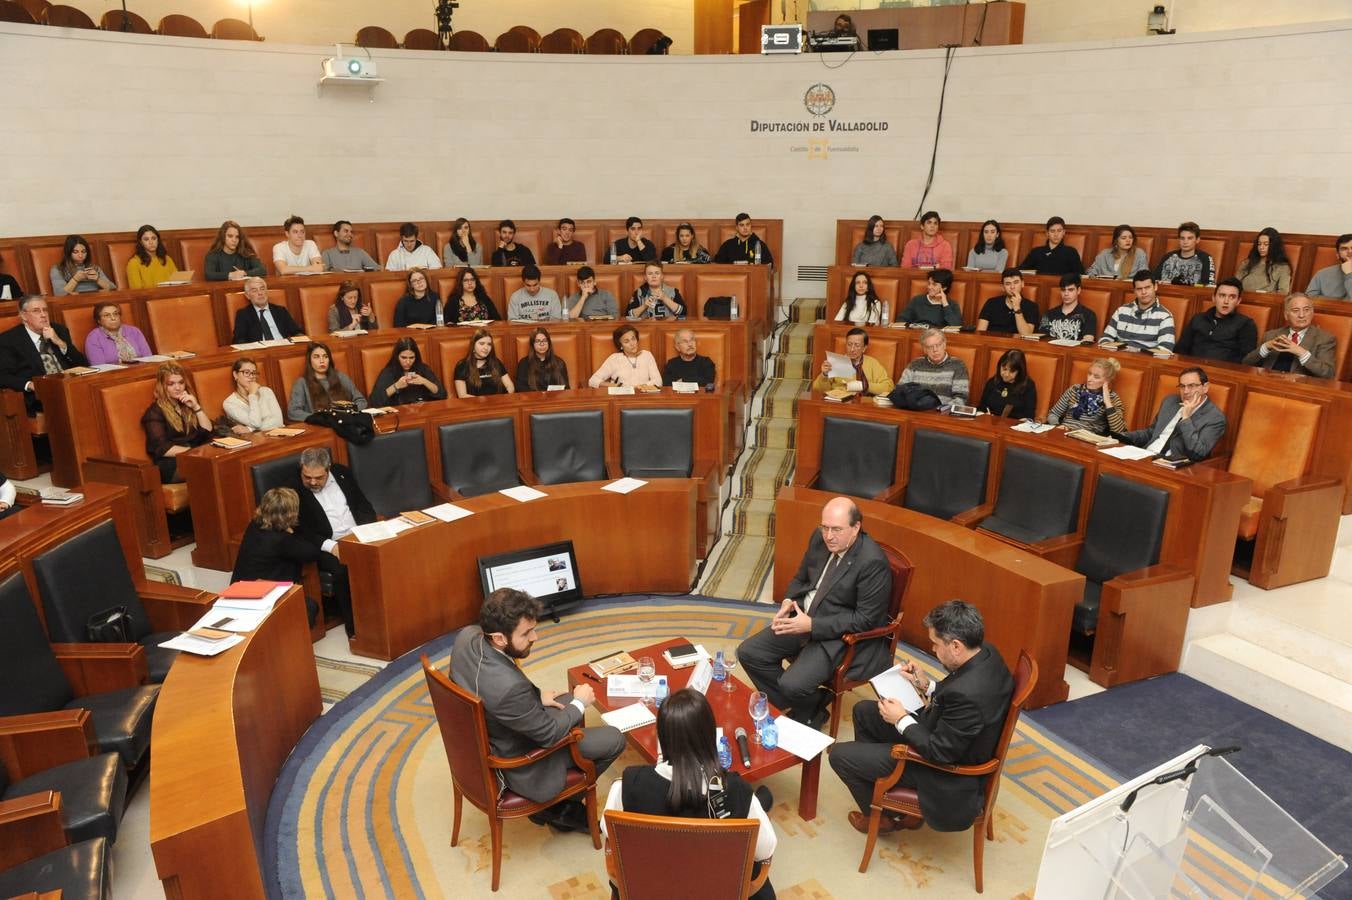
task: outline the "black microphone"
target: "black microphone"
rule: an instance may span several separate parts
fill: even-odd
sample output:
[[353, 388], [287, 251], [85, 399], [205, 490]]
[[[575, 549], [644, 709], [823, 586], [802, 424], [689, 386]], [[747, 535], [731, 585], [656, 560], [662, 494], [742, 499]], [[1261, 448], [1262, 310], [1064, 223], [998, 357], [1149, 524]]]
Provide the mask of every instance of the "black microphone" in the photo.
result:
[[739, 726], [735, 730], [735, 739], [740, 752], [740, 755], [744, 768], [749, 769], [751, 766], [751, 761], [747, 733], [745, 728]]

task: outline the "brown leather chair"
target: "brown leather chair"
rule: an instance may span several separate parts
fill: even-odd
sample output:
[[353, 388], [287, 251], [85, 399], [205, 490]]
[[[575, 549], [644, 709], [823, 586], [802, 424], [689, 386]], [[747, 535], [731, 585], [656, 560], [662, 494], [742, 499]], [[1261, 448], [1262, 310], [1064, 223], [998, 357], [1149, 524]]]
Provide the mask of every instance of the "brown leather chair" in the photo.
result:
[[[584, 386], [593, 369], [589, 369], [581, 334], [576, 332], [550, 333], [554, 354], [566, 364], [570, 386], [574, 388]], [[516, 361], [527, 358], [531, 352], [531, 333], [522, 332], [515, 335], [513, 343]], [[516, 370], [514, 363], [510, 370], [511, 376], [515, 379]], [[522, 390], [522, 385], [516, 384], [516, 390]], [[512, 349], [504, 346], [503, 350]]]
[[259, 41], [264, 40], [256, 32], [251, 24], [241, 20], [230, 18], [223, 18], [215, 23], [210, 35], [213, 39]]
[[[593, 846], [599, 850], [601, 844], [597, 816], [596, 773], [593, 763], [579, 753], [583, 732], [575, 727], [558, 743], [520, 757], [502, 758], [491, 754], [485, 714], [481, 700], [454, 683], [422, 654], [420, 659], [450, 768], [453, 794], [453, 825], [450, 846], [458, 845], [463, 798], [488, 816], [492, 851], [492, 890], [497, 892], [500, 882], [503, 820], [530, 816], [562, 800], [581, 795], [585, 802]], [[566, 748], [572, 759], [562, 792], [547, 802], [537, 803], [499, 786], [499, 772], [529, 765]]]
[[30, 13], [35, 23], [41, 23], [43, 14], [52, 4], [47, 0], [17, 0], [18, 4]]
[[745, 899], [765, 885], [771, 866], [767, 859], [753, 879], [754, 857], [760, 822], [755, 819], [691, 819], [608, 810], [605, 814], [607, 830], [606, 869], [622, 900], [652, 900], [673, 896], [673, 884], [679, 882], [682, 896]]
[[904, 599], [914, 568], [910, 560], [896, 548], [880, 542], [879, 545], [887, 559], [892, 578], [892, 590], [889, 600], [888, 621], [885, 625], [863, 632], [844, 634], [842, 639], [846, 645], [845, 655], [835, 669], [827, 686], [832, 695], [828, 732], [833, 738], [837, 736], [844, 708], [843, 695], [868, 683], [868, 679], [859, 677], [860, 673], [850, 673], [859, 643], [872, 640], [885, 640], [888, 644], [887, 660], [894, 659], [901, 632]]
[[538, 42], [533, 46], [527, 36], [518, 32], [508, 31], [499, 35], [493, 45], [493, 50], [500, 53], [524, 53], [535, 52], [538, 48]]
[[38, 21], [23, 5], [9, 0], [0, 0], [0, 21], [21, 24], [37, 25]]
[[[95, 303], [61, 310], [60, 320], [69, 330], [74, 345], [84, 351], [87, 335], [96, 327], [93, 311], [99, 305], [97, 300]], [[117, 303], [121, 312], [123, 323], [135, 324], [134, 306], [130, 301], [122, 300]]]
[[94, 30], [96, 26], [90, 17], [81, 10], [72, 6], [60, 5], [49, 6], [43, 13], [41, 23], [51, 26]]
[[547, 53], [559, 53], [578, 54], [585, 53], [586, 44], [585, 39], [579, 32], [570, 28], [559, 28], [542, 37], [540, 45], [540, 52]]
[[[331, 285], [322, 285], [300, 286], [297, 291], [301, 312], [299, 323], [308, 335], [317, 337], [329, 333], [327, 321], [328, 311], [334, 304], [338, 287]], [[377, 324], [388, 324], [382, 322], [377, 318]], [[367, 299], [364, 293], [362, 299]]]
[[355, 44], [364, 48], [387, 49], [399, 49], [399, 43], [394, 34], [381, 26], [366, 26], [358, 30], [354, 39]]
[[[1044, 420], [1050, 406], [1061, 394], [1057, 389], [1060, 383], [1060, 370], [1062, 354], [1040, 352], [1025, 347], [1024, 352], [1028, 376], [1035, 384], [1037, 391], [1037, 403], [1035, 409], [1035, 417], [1040, 421]], [[980, 389], [973, 387], [971, 391], [973, 401], [980, 399]], [[992, 352], [989, 366], [993, 369], [1000, 358]], [[993, 371], [991, 378], [998, 373]]]
[[196, 272], [195, 281], [201, 283], [206, 281], [205, 258], [215, 239], [214, 234], [191, 237], [182, 237], [177, 242], [177, 252], [174, 258], [182, 269]]
[[208, 39], [210, 36], [204, 26], [195, 19], [189, 16], [178, 14], [169, 14], [160, 19], [156, 29], [157, 33], [163, 36], [175, 36]]
[[632, 55], [645, 55], [658, 39], [664, 37], [664, 33], [659, 29], [653, 28], [644, 28], [634, 34], [628, 43], [628, 52]]
[[894, 770], [875, 784], [865, 848], [859, 871], [866, 872], [878, 835], [883, 810], [918, 817], [922, 816], [916, 789], [896, 786], [907, 764], [917, 764], [955, 775], [985, 778], [982, 810], [973, 821], [975, 890], [983, 893], [983, 869], [984, 841], [994, 841], [994, 808], [998, 793], [1001, 771], [1020, 712], [1036, 684], [1038, 677], [1038, 665], [1025, 651], [1021, 651], [1013, 676], [1014, 685], [1008, 712], [993, 759], [979, 765], [969, 766], [946, 765], [927, 761], [904, 743], [895, 745], [891, 754], [899, 762]]
[[180, 350], [204, 353], [217, 349], [221, 343], [217, 331], [211, 295], [206, 294], [175, 297], [163, 297], [148, 301], [145, 305], [148, 330], [147, 338], [155, 349], [165, 353]]
[[[1316, 312], [1312, 323], [1334, 335], [1336, 341], [1334, 375], [1336, 379], [1346, 380], [1347, 375], [1349, 352], [1352, 347], [1352, 316], [1322, 312]], [[1345, 301], [1331, 301], [1337, 303]], [[1260, 329], [1259, 334], [1263, 333]]]
[[124, 30], [124, 22], [126, 31], [139, 34], [152, 34], [153, 30], [145, 19], [133, 12], [124, 12], [120, 9], [106, 11], [101, 18], [99, 25], [105, 31], [119, 32]]
[[420, 50], [442, 50], [438, 33], [429, 29], [415, 28], [406, 33], [403, 42], [403, 49]]
[[628, 41], [618, 30], [603, 27], [587, 38], [586, 43], [587, 53], [595, 55], [625, 55], [628, 51]]
[[[1120, 398], [1124, 411], [1124, 417], [1129, 428], [1142, 427], [1152, 422], [1155, 410], [1142, 410], [1140, 400], [1143, 394], [1144, 370], [1123, 365], [1110, 387]], [[1068, 385], [1085, 384], [1091, 360], [1077, 358], [1072, 361]], [[1119, 354], [1117, 358], [1120, 360], [1132, 354]], [[1110, 355], [1105, 351], [1105, 356]]]
[[129, 239], [109, 240], [105, 241], [104, 245], [109, 261], [109, 267], [106, 272], [112, 280], [124, 289], [129, 289], [129, 279], [127, 273], [128, 262], [135, 256], [137, 242], [133, 239]]
[[[454, 31], [450, 38], [448, 49], [453, 51], [468, 52], [488, 52], [493, 49], [485, 37], [475, 31]], [[405, 43], [405, 49], [414, 49], [409, 47]], [[435, 49], [433, 48], [416, 48], [420, 49]]]

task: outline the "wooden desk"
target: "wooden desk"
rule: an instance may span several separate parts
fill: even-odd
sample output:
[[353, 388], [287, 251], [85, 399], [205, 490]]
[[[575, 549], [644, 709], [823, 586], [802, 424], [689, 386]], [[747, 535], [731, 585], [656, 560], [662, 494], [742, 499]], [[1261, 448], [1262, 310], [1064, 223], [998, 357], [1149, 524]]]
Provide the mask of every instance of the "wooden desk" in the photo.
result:
[[[986, 640], [998, 648], [1008, 664], [1016, 663], [1021, 649], [1038, 661], [1040, 679], [1028, 705], [1031, 709], [1066, 700], [1069, 692], [1064, 676], [1073, 609], [1084, 593], [1084, 576], [1021, 552], [993, 538], [911, 510], [872, 501], [858, 500], [865, 531], [877, 541], [895, 546], [917, 562], [905, 600], [902, 638], [913, 646], [928, 649], [928, 634], [921, 621], [931, 608], [957, 597], [979, 608], [985, 621]], [[819, 526], [821, 509], [834, 495], [800, 487], [784, 486], [776, 498], [775, 597], [782, 597], [799, 565], [813, 531]]]
[[151, 751], [153, 770], [150, 785], [150, 843], [158, 875], [168, 897], [184, 900], [216, 897], [265, 898], [264, 827], [268, 803], [277, 775], [294, 746], [322, 710], [303, 593], [296, 586], [287, 592], [264, 622], [240, 644], [211, 659], [182, 654], [175, 663], [159, 694], [152, 730]]
[[989, 46], [1021, 44], [1023, 39], [1025, 4], [1020, 2], [997, 3], [948, 6], [923, 6], [911, 8], [851, 8], [847, 10], [815, 10], [807, 14], [807, 28], [812, 31], [831, 31], [837, 14], [846, 13], [852, 17], [856, 31], [867, 48], [868, 29], [898, 28], [899, 49], [906, 50], [939, 48], [953, 44], [964, 46]]
[[[806, 761], [780, 748], [768, 750], [754, 741], [755, 727], [749, 712], [749, 701], [754, 689], [731, 675], [735, 689], [729, 692], [719, 682], [711, 682], [705, 695], [713, 711], [716, 725], [721, 726], [731, 748], [734, 761], [731, 768], [748, 781], [754, 782], [773, 774], [802, 765], [798, 816], [806, 822], [815, 818], [822, 754]], [[693, 667], [674, 669], [662, 654], [671, 646], [690, 642], [682, 638], [673, 638], [662, 642], [628, 651], [635, 660], [647, 656], [653, 658], [656, 676], [666, 676], [671, 694], [687, 686]], [[640, 701], [635, 698], [609, 698], [603, 679], [598, 679], [586, 664], [568, 669], [569, 688], [585, 683], [595, 688], [597, 708], [608, 711]], [[656, 724], [652, 724], [626, 732], [626, 739], [648, 763], [656, 763], [659, 753]], [[751, 762], [750, 768], [743, 767], [734, 735], [738, 726], [747, 730]], [[771, 716], [781, 716], [781, 711], [771, 705]]]
[[688, 592], [695, 569], [695, 505], [698, 483], [691, 479], [660, 479], [625, 495], [602, 490], [601, 481], [541, 487], [548, 497], [522, 503], [494, 493], [457, 502], [475, 514], [452, 523], [439, 522], [414, 528], [390, 540], [365, 545], [350, 536], [340, 541], [341, 557], [349, 569], [356, 634], [349, 642], [353, 653], [389, 660], [433, 638], [477, 620], [482, 592], [476, 561], [479, 557], [571, 538], [574, 543], [580, 583], [587, 595], [652, 592]]

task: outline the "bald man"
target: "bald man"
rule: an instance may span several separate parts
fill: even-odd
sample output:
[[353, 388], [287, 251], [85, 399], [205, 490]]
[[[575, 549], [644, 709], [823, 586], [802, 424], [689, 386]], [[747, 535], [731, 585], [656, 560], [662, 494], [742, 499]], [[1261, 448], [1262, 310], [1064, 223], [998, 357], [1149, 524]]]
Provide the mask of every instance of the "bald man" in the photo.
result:
[[[806, 553], [770, 626], [743, 642], [738, 651], [739, 661], [756, 688], [766, 694], [772, 704], [798, 721], [818, 729], [825, 720], [829, 695], [822, 689], [845, 654], [843, 635], [865, 631], [886, 624], [892, 583], [891, 572], [882, 549], [862, 530], [862, 514], [852, 499], [838, 496], [824, 506], [820, 525], [810, 539]], [[875, 640], [858, 645], [850, 674], [866, 680], [891, 666], [887, 642]]]

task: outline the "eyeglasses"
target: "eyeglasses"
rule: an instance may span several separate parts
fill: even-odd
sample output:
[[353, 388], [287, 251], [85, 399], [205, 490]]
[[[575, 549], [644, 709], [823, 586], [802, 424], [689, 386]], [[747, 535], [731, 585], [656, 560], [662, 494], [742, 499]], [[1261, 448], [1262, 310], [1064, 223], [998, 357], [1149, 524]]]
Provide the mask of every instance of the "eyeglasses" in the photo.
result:
[[256, 377], [258, 373], [257, 370], [245, 369], [241, 369], [238, 374], [252, 377]]
[[1191, 390], [1200, 389], [1204, 385], [1200, 382], [1195, 383], [1180, 383], [1178, 387], [1182, 390]]
[[843, 533], [849, 530], [851, 526], [836, 526], [820, 525], [819, 528], [823, 535], [831, 536]]

